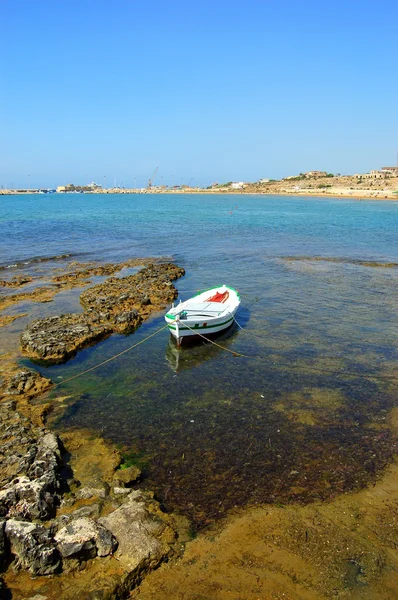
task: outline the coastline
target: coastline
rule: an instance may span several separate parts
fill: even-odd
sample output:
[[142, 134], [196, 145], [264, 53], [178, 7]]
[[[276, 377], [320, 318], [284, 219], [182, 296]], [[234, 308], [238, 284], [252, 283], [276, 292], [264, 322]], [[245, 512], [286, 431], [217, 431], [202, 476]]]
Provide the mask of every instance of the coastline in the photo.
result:
[[[234, 594], [248, 600], [264, 597], [276, 599], [289, 592], [293, 598], [312, 599], [324, 599], [339, 595], [344, 596], [349, 589], [353, 597], [364, 597], [364, 583], [369, 594], [382, 598], [384, 594], [397, 592], [398, 584], [393, 576], [388, 579], [388, 571], [396, 572], [398, 561], [394, 557], [395, 506], [397, 502], [398, 467], [395, 460], [372, 488], [366, 488], [360, 492], [343, 494], [331, 501], [320, 503], [314, 502], [305, 507], [296, 504], [279, 506], [274, 503], [232, 511], [225, 521], [189, 541], [188, 526], [178, 540], [178, 544], [185, 544], [185, 556], [178, 562], [173, 562], [172, 553], [165, 555], [170, 561], [152, 575], [144, 570], [145, 580], [131, 597], [165, 600], [175, 595], [176, 585], [180, 594], [188, 598], [199, 594], [208, 595], [215, 600], [225, 600]], [[116, 450], [88, 431], [77, 431], [62, 437], [71, 456], [71, 466], [84, 488], [91, 487], [102, 495], [111, 484], [120, 459]], [[11, 589], [14, 585], [23, 598], [52, 589], [45, 576], [33, 577], [27, 572], [10, 572], [3, 577]], [[89, 580], [101, 570], [101, 560], [89, 558], [83, 570], [65, 575], [65, 585], [70, 587], [70, 595], [56, 595], [63, 600], [78, 595], [78, 585], [89, 586]], [[45, 423], [47, 405], [32, 405], [30, 397], [17, 396], [17, 407], [37, 423]], [[116, 559], [106, 558], [109, 569], [103, 572], [115, 581], [121, 576]], [[104, 499], [93, 495], [92, 499], [79, 497], [78, 510], [98, 510], [90, 507]], [[68, 284], [78, 289], [82, 282], [78, 277], [67, 277]], [[394, 411], [390, 416], [392, 429], [397, 433], [397, 417]], [[85, 475], [80, 470], [83, 462], [92, 466], [91, 472]], [[64, 504], [64, 514], [70, 514], [76, 506]], [[84, 276], [97, 272], [82, 269]], [[107, 454], [110, 462], [97, 460]], [[57, 275], [58, 282], [65, 281], [62, 275]], [[162, 514], [152, 505], [158, 518]], [[368, 543], [366, 536], [370, 536], [372, 547]], [[57, 575], [57, 584], [64, 580]], [[115, 273], [111, 267], [106, 274]], [[174, 557], [180, 556], [176, 547]]]
[[[33, 356], [50, 363], [68, 360], [76, 351], [99, 341], [109, 334], [109, 326], [124, 333], [135, 329], [154, 312], [158, 311], [177, 296], [172, 281], [183, 274], [184, 270], [170, 263], [159, 261], [156, 265], [149, 259], [133, 259], [126, 263], [102, 265], [74, 265], [74, 270], [56, 274], [48, 283], [53, 285], [45, 296], [31, 292], [8, 296], [12, 306], [28, 300], [48, 303], [64, 288], [59, 282], [78, 292], [83, 286], [88, 294], [86, 314], [90, 331], [94, 323], [106, 325], [94, 339], [85, 336], [79, 314], [50, 316], [39, 321], [44, 343], [35, 343], [31, 349], [22, 347], [22, 338], [13, 336], [6, 349], [3, 343], [0, 388], [0, 420], [2, 424], [2, 452], [0, 458], [0, 596], [31, 597], [38, 594], [45, 598], [70, 599], [70, 589], [73, 597], [90, 597], [100, 589], [106, 598], [124, 598], [146, 573], [168, 558], [181, 553], [189, 525], [186, 520], [165, 513], [151, 493], [140, 485], [141, 471], [134, 463], [130, 464], [116, 447], [91, 431], [73, 429], [60, 435], [47, 426], [47, 417], [54, 407], [54, 399], [51, 395], [58, 383], [44, 377], [33, 368], [24, 368], [20, 363], [25, 356]], [[121, 278], [108, 276], [133, 265], [142, 267], [136, 274]], [[32, 283], [30, 278], [1, 281], [2, 287], [19, 287]], [[93, 286], [87, 277], [101, 274], [109, 277], [105, 282]], [[102, 311], [96, 319], [94, 305], [99, 297]], [[67, 316], [67, 321], [55, 332], [54, 325]], [[33, 320], [24, 331], [25, 336], [35, 324]], [[120, 303], [115, 305], [115, 294], [121, 294]], [[76, 326], [74, 319], [78, 319], [77, 336], [73, 336]], [[4, 300], [0, 310], [11, 305]], [[6, 328], [9, 323], [5, 320], [1, 325]]]
[[[272, 196], [310, 198], [329, 198], [344, 199], [367, 200], [379, 200], [398, 201], [398, 193], [392, 193], [389, 191], [372, 192], [364, 193], [360, 190], [356, 190], [348, 192], [339, 190], [334, 193], [321, 191], [305, 191], [301, 192], [295, 191], [270, 191], [234, 190], [222, 189], [218, 190], [196, 189], [170, 190], [162, 190], [158, 191], [150, 190], [127, 190], [109, 189], [98, 192], [85, 192], [85, 194], [94, 196], [98, 194], [129, 194], [133, 195], [138, 194], [161, 195], [182, 195], [186, 194], [195, 195], [221, 195], [244, 196], [250, 195], [265, 196]], [[2, 190], [0, 194], [5, 196], [22, 195], [38, 195], [38, 192], [22, 192], [6, 191]]]
[[[57, 192], [61, 194], [82, 193], [91, 195], [102, 194], [168, 194], [172, 195], [187, 194], [219, 195], [223, 194], [243, 196], [248, 194], [269, 196], [287, 196], [348, 199], [352, 198], [358, 200], [398, 200], [398, 177], [393, 175], [379, 179], [371, 179], [361, 176], [341, 175], [329, 176], [319, 175], [309, 176], [301, 175], [280, 180], [272, 180], [253, 183], [249, 182], [237, 184], [214, 184], [206, 188], [191, 187], [185, 185], [170, 187], [152, 185], [146, 188], [122, 188], [118, 187], [108, 188], [97, 187], [93, 189], [88, 187], [69, 191], [65, 190]], [[39, 189], [19, 190], [4, 189], [0, 191], [0, 195], [30, 194], [35, 195], [45, 193]], [[54, 189], [46, 192], [54, 192]]]

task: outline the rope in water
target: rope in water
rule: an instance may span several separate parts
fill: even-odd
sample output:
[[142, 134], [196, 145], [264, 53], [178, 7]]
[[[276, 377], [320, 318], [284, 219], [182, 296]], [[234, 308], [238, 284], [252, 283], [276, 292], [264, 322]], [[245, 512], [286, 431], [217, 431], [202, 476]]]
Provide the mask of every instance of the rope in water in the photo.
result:
[[[365, 375], [357, 373], [342, 371], [329, 370], [324, 368], [320, 369], [312, 366], [311, 365], [310, 370], [316, 373], [332, 373], [337, 375], [357, 378], [370, 379], [392, 381], [398, 381], [398, 378], [393, 375], [392, 376], [386, 375], [379, 375], [373, 374]], [[241, 326], [233, 316], [234, 321], [239, 328], [245, 333], [253, 336], [259, 339], [263, 339], [264, 336], [260, 335], [257, 335]], [[289, 365], [289, 369], [298, 369], [302, 367], [296, 365]], [[252, 356], [249, 358], [261, 358], [256, 356]]]
[[79, 377], [92, 371], [117, 358], [138, 346], [167, 328], [169, 326], [165, 325], [153, 333], [137, 343], [131, 346], [115, 355], [100, 363], [84, 371], [66, 379], [54, 385], [57, 386], [56, 387]]
[[182, 327], [187, 328], [195, 334], [204, 339], [208, 342], [228, 352], [229, 352], [235, 356], [238, 356], [248, 358], [258, 358], [260, 357], [254, 356], [246, 355], [229, 349], [217, 343], [212, 340], [201, 334], [196, 330], [190, 327], [185, 323], [184, 322]]
[[[151, 338], [168, 328], [166, 324], [150, 335], [113, 356], [92, 367], [81, 372], [73, 376], [54, 384], [54, 388], [73, 380], [95, 370], [137, 347]], [[258, 359], [262, 357], [252, 355], [248, 355], [231, 350], [221, 345], [198, 332], [184, 323], [183, 327], [186, 327], [196, 335], [202, 338], [207, 342], [212, 344], [227, 352], [231, 353], [233, 356], [240, 357]], [[358, 378], [397, 381], [397, 378], [393, 376], [381, 376], [369, 374], [365, 376], [357, 373], [343, 372], [337, 372], [338, 375]], [[241, 330], [254, 336], [255, 337], [261, 337], [243, 328], [233, 316], [233, 319], [236, 324]], [[318, 369], [315, 367], [311, 367], [311, 371], [322, 373], [328, 372], [331, 373], [335, 373], [335, 371], [324, 369]], [[294, 365], [289, 365], [289, 369], [300, 368]]]

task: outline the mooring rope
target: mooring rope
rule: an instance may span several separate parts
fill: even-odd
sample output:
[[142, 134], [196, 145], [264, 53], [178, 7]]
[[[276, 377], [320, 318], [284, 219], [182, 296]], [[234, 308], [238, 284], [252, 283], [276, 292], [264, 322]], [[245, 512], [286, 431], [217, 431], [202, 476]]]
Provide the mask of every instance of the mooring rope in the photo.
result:
[[229, 352], [235, 356], [238, 356], [248, 358], [260, 358], [257, 356], [252, 356], [243, 354], [229, 349], [217, 343], [212, 340], [201, 334], [196, 330], [191, 328], [185, 323], [182, 324], [182, 326], [187, 328], [195, 334], [206, 340], [208, 342], [228, 352]]
[[[124, 350], [94, 366], [66, 379], [54, 384], [54, 387], [58, 387], [64, 384], [95, 370], [119, 357], [137, 347], [151, 338], [168, 328], [167, 324], [145, 338], [134, 344]], [[387, 376], [373, 374], [365, 375], [343, 371], [339, 371], [323, 369], [319, 369], [315, 367], [309, 367], [312, 372], [319, 373], [333, 373], [338, 376], [344, 376], [349, 377], [382, 380], [397, 381], [397, 377], [385, 375]], [[187, 328], [199, 337], [221, 349], [232, 354], [233, 356], [254, 359], [261, 359], [261, 357], [256, 355], [248, 355], [232, 350], [221, 345], [188, 326], [185, 322], [182, 326]], [[241, 330], [258, 338], [264, 336], [258, 336], [252, 332], [242, 327], [233, 315], [233, 320]], [[290, 369], [302, 368], [292, 364], [287, 367]]]
[[96, 369], [126, 353], [131, 350], [135, 348], [149, 339], [153, 337], [168, 327], [169, 326], [165, 325], [153, 333], [137, 343], [122, 351], [100, 363], [84, 371], [55, 384], [55, 387], [59, 386], [65, 383], [75, 379]]
[[246, 333], [253, 336], [254, 337], [259, 339], [263, 339], [265, 337], [262, 335], [258, 335], [251, 331], [246, 329], [247, 328], [242, 327], [239, 323], [235, 318], [235, 316], [233, 317], [234, 321], [239, 328]]

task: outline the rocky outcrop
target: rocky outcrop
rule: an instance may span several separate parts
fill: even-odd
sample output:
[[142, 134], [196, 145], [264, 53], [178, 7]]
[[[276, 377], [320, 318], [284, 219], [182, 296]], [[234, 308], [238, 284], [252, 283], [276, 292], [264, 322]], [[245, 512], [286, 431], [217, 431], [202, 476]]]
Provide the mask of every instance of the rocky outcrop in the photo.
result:
[[32, 322], [21, 335], [21, 347], [23, 352], [31, 358], [52, 363], [63, 362], [73, 356], [80, 349], [114, 332], [128, 333], [134, 331], [150, 313], [163, 307], [177, 297], [177, 292], [171, 282], [185, 273], [184, 269], [170, 263], [147, 266], [137, 274], [122, 278], [112, 277], [102, 284], [89, 288], [81, 294], [80, 301], [86, 311], [82, 314], [69, 314], [42, 319]]
[[5, 525], [5, 531], [10, 547], [11, 554], [15, 557], [14, 568], [27, 570], [34, 575], [47, 575], [55, 573], [59, 570], [61, 562], [60, 554], [55, 546], [51, 529], [47, 529], [43, 526], [35, 523], [12, 519], [8, 519]]
[[93, 558], [97, 556], [104, 557], [114, 552], [117, 546], [116, 540], [110, 531], [100, 524], [87, 517], [82, 517], [73, 521], [57, 532], [54, 538], [57, 544], [57, 547], [63, 559], [63, 570], [71, 570], [76, 569], [81, 562]]
[[11, 279], [4, 279], [0, 280], [0, 287], [13, 288], [15, 288], [23, 286], [33, 281], [33, 278], [29, 276], [28, 277], [19, 275], [20, 276], [16, 276]]
[[37, 396], [39, 394], [43, 392], [50, 387], [52, 383], [51, 380], [44, 377], [37, 372], [26, 369], [17, 373], [11, 378], [5, 391], [8, 395], [25, 395], [29, 397]]
[[78, 350], [89, 345], [111, 333], [111, 328], [95, 322], [88, 318], [83, 314], [67, 314], [65, 315], [55, 316], [37, 320], [31, 323], [21, 335], [21, 345], [22, 351], [32, 359], [40, 360], [55, 363], [62, 362], [75, 355]]
[[126, 468], [121, 468], [116, 471], [113, 478], [113, 482], [114, 486], [119, 487], [125, 487], [130, 485], [137, 481], [141, 475], [141, 470], [137, 466], [133, 465]]
[[25, 417], [16, 411], [15, 402], [0, 404], [1, 445], [0, 452], [0, 516], [27, 519], [39, 519], [48, 518], [53, 515], [58, 498], [59, 483], [58, 472], [60, 457], [59, 441], [57, 436], [42, 428], [36, 427]]
[[[129, 592], [145, 574], [180, 549], [173, 519], [162, 511], [150, 492], [144, 492], [124, 487], [134, 483], [141, 474], [135, 466], [119, 469], [114, 449], [108, 448], [109, 469], [105, 480], [101, 479], [97, 466], [106, 458], [101, 456], [89, 469], [75, 468], [79, 480], [69, 479], [71, 487], [62, 500], [59, 473], [62, 463], [60, 444], [57, 436], [43, 428], [34, 425], [17, 411], [15, 402], [2, 402], [0, 408], [2, 439], [0, 462], [1, 483], [0, 496], [0, 566], [12, 564], [12, 572], [22, 569], [37, 577], [62, 573], [62, 578], [72, 577], [76, 597], [97, 597], [118, 598], [127, 597]], [[70, 596], [61, 594], [65, 580], [45, 578], [41, 587], [34, 586], [26, 597], [34, 596], [33, 592], [44, 590], [48, 596], [68, 600]], [[80, 449], [82, 461], [88, 456]], [[59, 506], [57, 517], [54, 509]]]
[[137, 274], [122, 278], [110, 278], [105, 283], [94, 286], [84, 291], [80, 296], [81, 303], [85, 309], [101, 321], [112, 323], [118, 331], [125, 331], [129, 329], [130, 313], [136, 312], [141, 317], [153, 311], [153, 307], [159, 307], [171, 301], [177, 297], [177, 293], [173, 285], [172, 281], [185, 274], [185, 270], [171, 263], [151, 265], [141, 270]]
[[172, 553], [172, 545], [176, 538], [175, 530], [170, 526], [171, 522], [168, 516], [161, 511], [158, 503], [154, 501], [152, 493], [134, 490], [128, 496], [125, 502], [117, 509], [107, 516], [99, 519], [100, 523], [112, 532], [118, 543], [118, 548], [115, 555], [124, 571], [118, 586], [118, 597], [122, 597], [137, 584], [145, 573], [157, 567], [166, 557]]
[[5, 538], [4, 531], [5, 524], [5, 520], [1, 519], [0, 520], [0, 571], [2, 571], [4, 567], [6, 560]]

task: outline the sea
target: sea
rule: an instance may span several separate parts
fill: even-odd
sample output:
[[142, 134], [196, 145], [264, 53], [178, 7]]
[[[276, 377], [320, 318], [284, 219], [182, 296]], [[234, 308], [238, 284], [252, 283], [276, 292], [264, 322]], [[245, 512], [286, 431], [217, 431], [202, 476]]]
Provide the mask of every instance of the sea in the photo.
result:
[[[29, 273], [44, 282], [58, 269], [67, 269], [72, 263], [119, 262], [138, 257], [154, 257], [175, 262], [186, 270], [186, 275], [175, 283], [182, 301], [202, 289], [225, 283], [239, 290], [242, 302], [233, 327], [211, 343], [205, 340], [177, 348], [164, 326], [163, 312], [156, 313], [131, 336], [115, 335], [83, 351], [63, 365], [44, 367], [23, 359], [20, 364], [38, 370], [58, 385], [43, 400], [55, 404], [49, 424], [60, 432], [73, 428], [90, 430], [117, 445], [127, 464], [137, 464], [142, 470], [142, 485], [153, 490], [165, 509], [189, 516], [195, 528], [202, 528], [238, 509], [256, 504], [324, 501], [375, 481], [391, 461], [397, 442], [388, 420], [398, 398], [398, 202], [290, 196], [181, 194], [45, 194], [41, 195], [0, 196], [0, 278]], [[79, 289], [58, 294], [52, 303], [27, 305], [34, 317], [80, 310]], [[15, 334], [27, 321], [17, 318], [1, 335]], [[126, 350], [117, 358], [70, 381], [65, 381]], [[13, 307], [2, 314], [20, 313], [22, 307]], [[119, 276], [135, 272], [127, 268]]]

